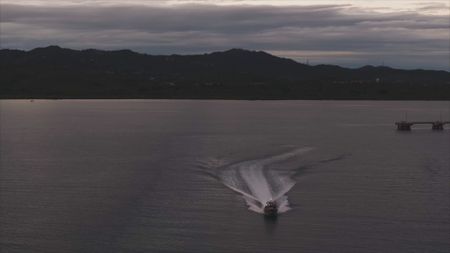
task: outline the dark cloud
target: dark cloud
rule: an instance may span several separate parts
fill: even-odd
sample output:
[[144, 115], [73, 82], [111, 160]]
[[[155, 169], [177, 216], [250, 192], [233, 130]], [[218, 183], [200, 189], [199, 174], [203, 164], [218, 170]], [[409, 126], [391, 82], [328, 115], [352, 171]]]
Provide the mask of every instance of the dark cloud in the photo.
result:
[[448, 10], [449, 6], [448, 7], [445, 3], [431, 2], [426, 2], [428, 3], [423, 3], [418, 6], [422, 6], [416, 9], [419, 11], [435, 11]]
[[297, 59], [312, 58], [317, 62], [351, 65], [368, 64], [378, 64], [384, 61], [400, 67], [418, 67], [448, 69], [449, 27], [448, 16], [426, 15], [413, 12], [381, 13], [369, 12], [343, 5], [313, 6], [296, 7], [248, 6], [183, 5], [168, 7], [140, 6], [76, 6], [48, 7], [11, 5], [3, 4], [1, 8], [1, 47], [26, 49], [53, 44], [75, 48], [85, 48], [92, 47], [108, 49], [128, 48], [147, 53], [194, 53], [226, 49], [236, 47], [272, 51]]

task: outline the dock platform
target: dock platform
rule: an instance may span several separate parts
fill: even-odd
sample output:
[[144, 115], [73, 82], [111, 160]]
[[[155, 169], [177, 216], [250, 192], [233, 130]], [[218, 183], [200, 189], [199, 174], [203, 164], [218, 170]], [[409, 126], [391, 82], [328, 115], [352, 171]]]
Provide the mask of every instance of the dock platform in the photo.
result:
[[395, 123], [398, 131], [411, 131], [412, 126], [415, 125], [431, 125], [431, 129], [433, 130], [440, 131], [444, 130], [444, 125], [449, 124], [450, 126], [450, 121], [400, 121]]

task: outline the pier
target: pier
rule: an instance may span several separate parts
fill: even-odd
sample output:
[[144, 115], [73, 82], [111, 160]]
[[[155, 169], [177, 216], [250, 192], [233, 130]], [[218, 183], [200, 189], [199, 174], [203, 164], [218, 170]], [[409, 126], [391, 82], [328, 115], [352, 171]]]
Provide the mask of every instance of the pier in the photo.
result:
[[439, 131], [444, 130], [444, 125], [449, 124], [450, 126], [450, 121], [401, 121], [395, 123], [397, 127], [397, 130], [402, 131], [411, 131], [411, 127], [414, 125], [431, 125], [431, 129], [434, 130]]

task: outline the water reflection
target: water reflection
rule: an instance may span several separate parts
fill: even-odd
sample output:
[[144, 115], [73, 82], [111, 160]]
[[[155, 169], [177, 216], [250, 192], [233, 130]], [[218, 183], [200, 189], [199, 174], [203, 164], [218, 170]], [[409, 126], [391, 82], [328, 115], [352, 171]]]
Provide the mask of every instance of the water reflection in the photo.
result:
[[266, 233], [267, 234], [271, 235], [272, 234], [275, 232], [277, 225], [278, 216], [264, 216], [264, 222]]

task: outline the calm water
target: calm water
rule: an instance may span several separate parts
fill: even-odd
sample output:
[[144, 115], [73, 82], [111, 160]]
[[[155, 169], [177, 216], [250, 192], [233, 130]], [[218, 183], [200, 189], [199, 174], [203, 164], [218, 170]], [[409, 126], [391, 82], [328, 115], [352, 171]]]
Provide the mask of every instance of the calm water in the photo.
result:
[[[406, 111], [410, 120], [438, 120], [441, 112], [444, 118], [450, 118], [450, 102], [270, 101], [210, 101], [116, 100], [62, 101], [0, 101], [0, 252], [275, 252], [450, 252], [450, 125], [443, 132], [432, 132], [428, 126], [415, 128], [410, 134], [394, 131], [393, 121], [403, 119]], [[258, 212], [258, 200], [276, 197], [285, 210], [275, 221], [265, 219]]]

